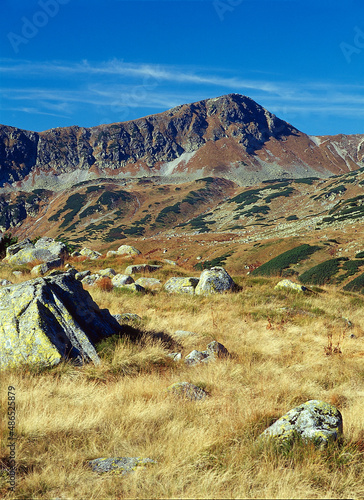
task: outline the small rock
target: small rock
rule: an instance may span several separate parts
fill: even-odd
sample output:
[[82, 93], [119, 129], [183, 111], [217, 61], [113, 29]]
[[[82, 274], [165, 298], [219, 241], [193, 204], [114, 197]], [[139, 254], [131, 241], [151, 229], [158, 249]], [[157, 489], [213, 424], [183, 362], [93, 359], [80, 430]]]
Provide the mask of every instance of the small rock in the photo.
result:
[[141, 277], [135, 281], [135, 283], [145, 288], [154, 288], [159, 287], [162, 285], [161, 281], [155, 278], [151, 278]]
[[77, 272], [75, 275], [75, 279], [78, 279], [76, 280], [81, 281], [86, 277], [91, 275], [91, 271], [89, 270], [84, 270], [86, 271]]
[[176, 361], [176, 362], [181, 360], [182, 358], [182, 354], [180, 353], [176, 353], [172, 352], [174, 353], [170, 353], [166, 355], [174, 360], [172, 361]]
[[23, 272], [21, 271], [13, 271], [12, 274], [16, 276], [23, 276]]
[[31, 273], [32, 276], [42, 276], [48, 272], [52, 269], [63, 266], [63, 262], [62, 259], [56, 259], [40, 264], [32, 268]]
[[85, 247], [80, 251], [80, 255], [82, 256], [85, 256], [93, 260], [100, 258], [102, 254], [98, 252]]
[[174, 332], [175, 337], [176, 336], [183, 337], [193, 336], [198, 335], [194, 332], [181, 330], [178, 330]]
[[140, 255], [141, 253], [138, 249], [132, 246], [128, 245], [121, 245], [117, 250], [117, 254], [120, 255]]
[[167, 391], [172, 393], [178, 396], [192, 401], [203, 400], [207, 397], [207, 393], [199, 387], [191, 383], [185, 382], [180, 382], [172, 384], [168, 389], [167, 387]]
[[148, 464], [155, 464], [156, 462], [150, 458], [130, 457], [117, 457], [113, 458], [98, 458], [88, 462], [94, 472], [103, 473], [111, 472], [115, 473], [119, 473], [122, 475], [132, 472], [138, 467]]
[[124, 322], [137, 321], [142, 321], [142, 318], [136, 314], [132, 313], [122, 313], [124, 314], [119, 314], [113, 315], [118, 322], [120, 323]]
[[146, 291], [144, 287], [135, 283], [130, 283], [132, 284], [128, 284], [121, 287], [120, 288], [128, 290], [135, 292], [144, 292]]
[[163, 263], [164, 262], [167, 264], [174, 266], [178, 265], [177, 264], [176, 262], [168, 259], [163, 259]]
[[195, 350], [185, 357], [185, 363], [188, 365], [195, 365], [201, 363], [207, 363], [211, 361], [215, 361], [217, 357], [220, 358], [229, 356], [228, 350], [221, 344], [216, 341], [212, 341], [207, 347], [205, 351], [199, 351]]
[[85, 285], [90, 286], [92, 286], [96, 284], [96, 282], [102, 277], [98, 274], [91, 274], [86, 276], [80, 281]]
[[0, 286], [2, 286], [13, 285], [11, 284], [13, 283], [8, 280], [4, 279], [0, 279]]

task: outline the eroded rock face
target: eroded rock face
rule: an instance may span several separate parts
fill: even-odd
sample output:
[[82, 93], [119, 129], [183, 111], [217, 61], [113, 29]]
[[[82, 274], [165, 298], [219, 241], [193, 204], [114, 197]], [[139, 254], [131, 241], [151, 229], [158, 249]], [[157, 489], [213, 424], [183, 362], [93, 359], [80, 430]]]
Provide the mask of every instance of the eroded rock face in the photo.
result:
[[7, 248], [6, 257], [7, 262], [12, 265], [21, 265], [37, 260], [47, 262], [57, 259], [61, 259], [62, 263], [68, 254], [66, 247], [63, 243], [50, 238], [41, 238], [33, 245], [29, 239], [23, 241], [14, 245], [12, 245]]
[[95, 342], [121, 331], [121, 327], [107, 310], [101, 310], [91, 297], [88, 292], [84, 290], [81, 283], [74, 278], [74, 271], [44, 278], [37, 278], [17, 285], [5, 286], [0, 289], [0, 368], [11, 367], [23, 364], [53, 365], [58, 363], [61, 359], [73, 359], [80, 363], [91, 361], [98, 363], [99, 359], [94, 346]]
[[232, 291], [234, 288], [234, 282], [230, 276], [223, 267], [212, 267], [211, 269], [207, 269], [202, 272], [198, 283], [195, 290], [195, 295], [207, 295], [219, 293], [222, 293], [226, 291]]
[[330, 440], [336, 441], [343, 432], [343, 423], [340, 411], [334, 406], [328, 403], [317, 400], [311, 400], [291, 410], [283, 416], [268, 428], [260, 435], [260, 439], [273, 438], [279, 442], [288, 441], [292, 441], [297, 435], [305, 441], [312, 441], [321, 446], [326, 446]]

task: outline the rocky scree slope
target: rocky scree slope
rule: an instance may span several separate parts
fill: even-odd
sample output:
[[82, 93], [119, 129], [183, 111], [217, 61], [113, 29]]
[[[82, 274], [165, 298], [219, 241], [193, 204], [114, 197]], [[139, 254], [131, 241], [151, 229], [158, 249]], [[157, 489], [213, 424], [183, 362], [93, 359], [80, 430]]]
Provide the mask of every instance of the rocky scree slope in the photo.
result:
[[81, 180], [109, 176], [127, 177], [158, 176], [165, 180], [169, 178], [191, 180], [204, 175], [212, 175], [230, 179], [242, 185], [250, 185], [262, 180], [276, 178], [280, 176], [301, 177], [316, 175], [323, 177], [347, 172], [363, 166], [364, 148], [364, 135], [310, 137], [274, 115], [248, 97], [237, 94], [231, 94], [221, 97], [178, 106], [162, 113], [126, 122], [87, 128], [76, 126], [52, 129], [39, 133], [21, 130], [10, 126], [0, 126], [0, 185], [20, 187], [26, 190], [38, 188], [63, 188]]

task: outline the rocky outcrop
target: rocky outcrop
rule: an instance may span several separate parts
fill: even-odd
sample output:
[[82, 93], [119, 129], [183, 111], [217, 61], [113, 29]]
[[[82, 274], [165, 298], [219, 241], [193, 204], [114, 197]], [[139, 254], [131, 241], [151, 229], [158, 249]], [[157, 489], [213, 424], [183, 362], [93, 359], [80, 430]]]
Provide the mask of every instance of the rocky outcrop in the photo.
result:
[[311, 400], [291, 410], [274, 423], [261, 434], [260, 439], [265, 439], [270, 438], [280, 442], [289, 442], [299, 437], [304, 441], [311, 441], [320, 446], [326, 446], [328, 442], [337, 440], [341, 435], [343, 431], [343, 425], [342, 416], [339, 410], [334, 406], [326, 402], [315, 400]]
[[121, 332], [121, 328], [118, 323], [107, 310], [101, 310], [92, 299], [88, 292], [84, 290], [80, 282], [74, 278], [74, 271], [58, 275], [35, 279], [16, 285], [7, 286], [0, 288], [0, 368], [16, 366], [23, 364], [52, 365], [56, 364], [62, 359], [72, 359], [79, 363], [91, 361], [95, 363], [100, 361], [95, 349], [96, 342], [110, 335]]
[[[82, 179], [91, 178], [96, 170], [104, 177], [113, 173], [120, 175], [181, 175], [181, 166], [188, 164], [188, 169], [184, 169], [184, 175], [201, 176], [201, 169], [207, 175], [223, 171], [224, 177], [244, 180], [276, 178], [288, 172], [291, 177], [313, 176], [318, 173], [325, 177], [331, 174], [343, 173], [362, 166], [363, 152], [361, 135], [314, 138], [302, 133], [290, 124], [278, 118], [248, 97], [236, 93], [215, 98], [178, 106], [166, 112], [122, 123], [86, 128], [76, 126], [52, 129], [39, 133], [21, 130], [13, 127], [0, 126], [0, 186], [29, 177], [29, 185], [33, 185], [37, 178], [48, 186], [53, 182], [57, 186], [59, 176], [69, 176], [73, 184], [82, 171]], [[196, 151], [200, 151], [204, 161], [193, 157]]]
[[212, 267], [211, 269], [207, 269], [202, 272], [198, 283], [195, 290], [195, 295], [208, 295], [230, 291], [234, 290], [234, 282], [230, 276], [223, 267]]
[[5, 260], [12, 265], [19, 265], [28, 263], [37, 260], [45, 262], [49, 262], [57, 259], [61, 259], [61, 265], [68, 254], [65, 244], [59, 241], [56, 241], [51, 238], [41, 238], [34, 244], [28, 239], [14, 245], [12, 245], [7, 248]]

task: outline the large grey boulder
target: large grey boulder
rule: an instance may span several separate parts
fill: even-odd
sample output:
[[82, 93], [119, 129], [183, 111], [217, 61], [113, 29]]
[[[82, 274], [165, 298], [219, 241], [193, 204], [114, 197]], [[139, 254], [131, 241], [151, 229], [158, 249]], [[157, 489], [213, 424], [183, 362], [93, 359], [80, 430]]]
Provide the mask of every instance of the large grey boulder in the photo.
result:
[[283, 416], [268, 428], [260, 435], [260, 439], [265, 439], [270, 438], [280, 442], [289, 442], [293, 440], [298, 436], [305, 441], [312, 441], [321, 446], [326, 446], [328, 442], [337, 440], [343, 431], [343, 425], [342, 416], [339, 410], [334, 406], [328, 403], [317, 400], [311, 400], [291, 410]]
[[167, 292], [171, 293], [186, 294], [193, 295], [198, 284], [200, 278], [190, 277], [172, 277], [164, 284], [164, 288]]
[[62, 263], [68, 254], [66, 247], [63, 243], [50, 238], [41, 238], [33, 245], [28, 238], [20, 243], [7, 247], [6, 259], [9, 264], [14, 265], [21, 265], [37, 260], [44, 262], [48, 262], [57, 259], [61, 259]]
[[111, 279], [112, 278], [117, 274], [115, 270], [111, 268], [107, 268], [105, 269], [99, 270], [98, 273], [99, 274], [103, 277], [107, 277]]
[[211, 269], [207, 269], [202, 272], [197, 287], [196, 285], [195, 294], [198, 295], [208, 295], [212, 294], [221, 293], [233, 290], [235, 285], [233, 280], [223, 267], [212, 267]]
[[143, 277], [139, 278], [135, 281], [136, 284], [141, 286], [144, 288], [158, 288], [162, 285], [161, 281], [155, 278]]
[[75, 272], [69, 272], [58, 275], [35, 279], [16, 285], [0, 287], [0, 368], [17, 366], [21, 364], [53, 365], [58, 363], [61, 359], [73, 359], [80, 363], [91, 361], [98, 363], [99, 359], [94, 346], [96, 342], [110, 335], [121, 332], [121, 328], [117, 321], [112, 317], [108, 310], [101, 310], [93, 300], [88, 292], [84, 290], [81, 283], [74, 278]]

